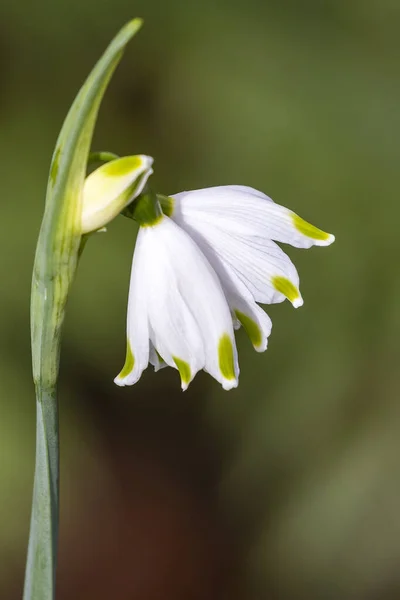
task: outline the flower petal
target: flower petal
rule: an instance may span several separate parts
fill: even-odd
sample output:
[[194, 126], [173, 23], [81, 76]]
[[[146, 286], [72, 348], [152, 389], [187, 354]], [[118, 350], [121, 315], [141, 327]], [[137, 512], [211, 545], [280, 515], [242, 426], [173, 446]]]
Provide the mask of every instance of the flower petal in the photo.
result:
[[[226, 280], [222, 278], [222, 283], [234, 316], [244, 328], [253, 346], [257, 352], [262, 352], [266, 350], [268, 345], [268, 338], [271, 332], [272, 326], [271, 320], [267, 313], [255, 303], [250, 293], [243, 289], [240, 280], [236, 279], [236, 292], [231, 288], [229, 292]], [[234, 273], [232, 273], [232, 278], [230, 282], [232, 284], [234, 277]]]
[[156, 350], [152, 342], [150, 341], [149, 361], [150, 363], [154, 368], [155, 372], [168, 366]]
[[157, 368], [164, 363], [180, 371], [182, 387], [185, 390], [196, 374], [200, 370], [205, 366], [204, 345], [198, 326], [189, 308], [180, 292], [180, 286], [174, 266], [169, 261], [162, 243], [157, 237], [161, 228], [157, 227], [157, 231], [153, 228], [148, 228], [146, 232], [147, 236], [154, 238], [151, 242], [152, 253], [147, 262], [146, 282], [151, 343], [155, 350], [155, 355], [158, 360]]
[[221, 260], [217, 254], [198, 232], [194, 232], [193, 235], [195, 240], [218, 276], [228, 303], [231, 310], [234, 329], [239, 329], [242, 324], [256, 351], [261, 352], [266, 350], [268, 343], [268, 338], [271, 332], [272, 326], [271, 320], [262, 308], [257, 305], [252, 295], [249, 291], [246, 286], [227, 263]]
[[184, 221], [187, 217], [205, 224], [211, 224], [224, 230], [242, 235], [258, 236], [284, 243], [301, 248], [308, 248], [314, 245], [324, 246], [329, 245], [335, 240], [334, 236], [324, 232], [307, 222], [290, 210], [273, 202], [270, 198], [261, 192], [245, 186], [221, 186], [179, 193], [172, 196], [174, 203], [172, 216], [176, 222]]
[[138, 234], [133, 258], [128, 303], [127, 328], [127, 348], [125, 365], [114, 381], [118, 386], [132, 385], [138, 381], [144, 369], [147, 367], [149, 359], [149, 331], [146, 302], [146, 291], [143, 282], [145, 276], [146, 262], [146, 258], [145, 249], [143, 243], [143, 233], [140, 229]]
[[186, 230], [201, 248], [221, 278], [223, 270], [233, 273], [244, 285], [256, 302], [268, 304], [281, 302], [287, 297], [295, 307], [301, 306], [303, 302], [299, 289], [299, 277], [295, 267], [287, 255], [272, 241], [256, 236], [246, 236], [224, 230], [209, 223], [198, 221], [191, 213], [175, 217], [180, 226]]
[[146, 285], [151, 341], [165, 362], [180, 371], [184, 390], [198, 370], [204, 368], [227, 389], [237, 386], [238, 365], [231, 316], [221, 285], [214, 271], [194, 241], [168, 217], [164, 217], [161, 222], [153, 227], [147, 227], [145, 231], [151, 250], [147, 255]]

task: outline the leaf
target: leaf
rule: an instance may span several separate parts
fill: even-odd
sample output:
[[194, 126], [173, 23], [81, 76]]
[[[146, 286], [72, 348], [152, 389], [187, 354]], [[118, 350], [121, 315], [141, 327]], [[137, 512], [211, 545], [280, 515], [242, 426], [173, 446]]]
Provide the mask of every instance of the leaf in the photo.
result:
[[94, 128], [101, 100], [111, 77], [122, 56], [125, 46], [141, 26], [141, 20], [135, 19], [129, 23], [119, 32], [96, 65], [78, 94], [65, 120], [58, 138], [51, 165], [47, 190], [45, 210], [37, 246], [33, 274], [31, 304], [31, 322], [33, 373], [36, 386], [37, 413], [35, 477], [24, 594], [24, 600], [53, 600], [55, 593], [59, 508], [59, 445], [56, 388], [58, 372], [61, 331], [68, 293], [77, 265], [81, 243], [81, 218], [82, 194], [89, 152]]
[[[142, 23], [141, 19], [134, 19], [122, 28], [93, 69], [74, 101], [65, 120], [58, 138], [52, 159], [47, 190], [45, 211], [38, 242], [36, 253], [32, 287], [32, 337], [35, 379], [45, 376], [40, 367], [42, 350], [47, 344], [43, 337], [48, 329], [42, 328], [45, 307], [41, 305], [54, 280], [59, 284], [53, 290], [56, 295], [53, 303], [48, 299], [46, 303], [49, 309], [52, 304], [54, 311], [51, 320], [59, 320], [76, 267], [81, 239], [80, 228], [80, 220], [82, 201], [82, 193], [91, 141], [100, 103], [110, 79], [121, 58], [126, 45], [139, 29]], [[56, 374], [54, 363], [46, 378], [54, 382]], [[50, 316], [47, 308], [46, 319]], [[57, 353], [51, 352], [55, 359]]]

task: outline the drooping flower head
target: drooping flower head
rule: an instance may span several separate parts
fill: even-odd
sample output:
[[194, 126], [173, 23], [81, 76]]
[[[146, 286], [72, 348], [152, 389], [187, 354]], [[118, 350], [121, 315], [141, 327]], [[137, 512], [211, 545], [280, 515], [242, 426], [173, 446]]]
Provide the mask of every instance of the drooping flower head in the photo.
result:
[[303, 304], [296, 267], [276, 242], [287, 243], [300, 248], [330, 245], [335, 237], [313, 226], [291, 211], [275, 203], [263, 193], [245, 186], [222, 186], [177, 194], [170, 197], [158, 196], [161, 206], [153, 202], [153, 211], [143, 213], [139, 201], [135, 217], [140, 225], [133, 261], [128, 305], [127, 354], [125, 365], [115, 381], [119, 385], [130, 385], [137, 382], [149, 362], [157, 369], [165, 365], [179, 369], [184, 390], [198, 371], [204, 369], [220, 382], [225, 389], [236, 387], [239, 370], [233, 328], [243, 326], [257, 351], [265, 351], [271, 329], [271, 319], [257, 303], [268, 304], [282, 302], [286, 297], [296, 308]]

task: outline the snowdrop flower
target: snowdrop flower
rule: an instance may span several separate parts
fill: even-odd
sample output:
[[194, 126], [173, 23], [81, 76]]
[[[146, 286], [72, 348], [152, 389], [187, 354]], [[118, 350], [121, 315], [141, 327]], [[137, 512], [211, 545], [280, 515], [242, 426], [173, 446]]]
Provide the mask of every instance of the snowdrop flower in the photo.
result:
[[198, 370], [204, 369], [222, 384], [223, 388], [227, 390], [237, 386], [238, 366], [232, 319], [221, 284], [215, 272], [197, 245], [186, 232], [175, 224], [169, 217], [162, 214], [160, 206], [152, 215], [144, 197], [144, 212], [139, 205], [134, 217], [141, 223], [133, 259], [129, 294], [127, 328], [127, 353], [125, 365], [115, 381], [119, 385], [130, 385], [136, 382], [150, 362], [157, 370], [165, 364], [178, 369], [181, 377], [182, 388], [186, 389]]
[[226, 390], [236, 386], [239, 371], [233, 329], [243, 325], [257, 352], [266, 350], [272, 321], [257, 303], [267, 304], [281, 302], [287, 297], [295, 308], [302, 305], [298, 273], [290, 259], [275, 242], [287, 243], [300, 248], [332, 244], [334, 237], [313, 226], [291, 211], [275, 203], [262, 193], [246, 186], [224, 186], [180, 193], [170, 197], [158, 195], [163, 213], [159, 210], [149, 218], [136, 211], [135, 217], [141, 223], [133, 259], [128, 307], [127, 355], [125, 365], [115, 381], [119, 385], [130, 385], [136, 382], [149, 362], [157, 369], [167, 364], [179, 370], [184, 390], [198, 371], [203, 368], [219, 381]]

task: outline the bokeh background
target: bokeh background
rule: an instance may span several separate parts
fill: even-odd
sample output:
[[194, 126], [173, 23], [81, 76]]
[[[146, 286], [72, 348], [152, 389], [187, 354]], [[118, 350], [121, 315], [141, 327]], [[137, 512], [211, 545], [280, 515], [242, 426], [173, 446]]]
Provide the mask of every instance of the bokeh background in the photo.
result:
[[400, 553], [399, 256], [400, 4], [395, 0], [210, 0], [194, 1], [51, 0], [0, 2], [1, 317], [0, 328], [0, 598], [21, 598], [30, 509], [34, 459], [34, 394], [30, 376], [29, 317], [30, 278], [52, 150], [63, 119], [84, 78], [118, 28], [132, 16], [145, 17], [145, 27], [131, 43], [103, 101], [93, 148], [125, 154], [146, 153], [155, 157], [154, 188], [164, 193], [234, 182], [254, 186], [338, 237], [332, 248], [288, 251], [299, 269], [305, 306], [296, 312], [288, 303], [269, 307], [274, 326], [267, 353], [255, 354], [242, 331], [238, 335], [241, 370], [240, 388], [226, 394], [206, 374], [199, 374], [187, 392], [181, 393], [176, 371], [147, 372], [134, 388], [119, 389], [111, 382], [123, 363], [125, 350], [125, 317], [131, 257], [136, 233], [134, 223], [119, 217], [105, 235], [95, 237], [86, 248], [70, 300], [63, 344], [60, 389], [61, 435], [61, 529], [58, 599], [168, 599], [382, 600], [400, 598]]

